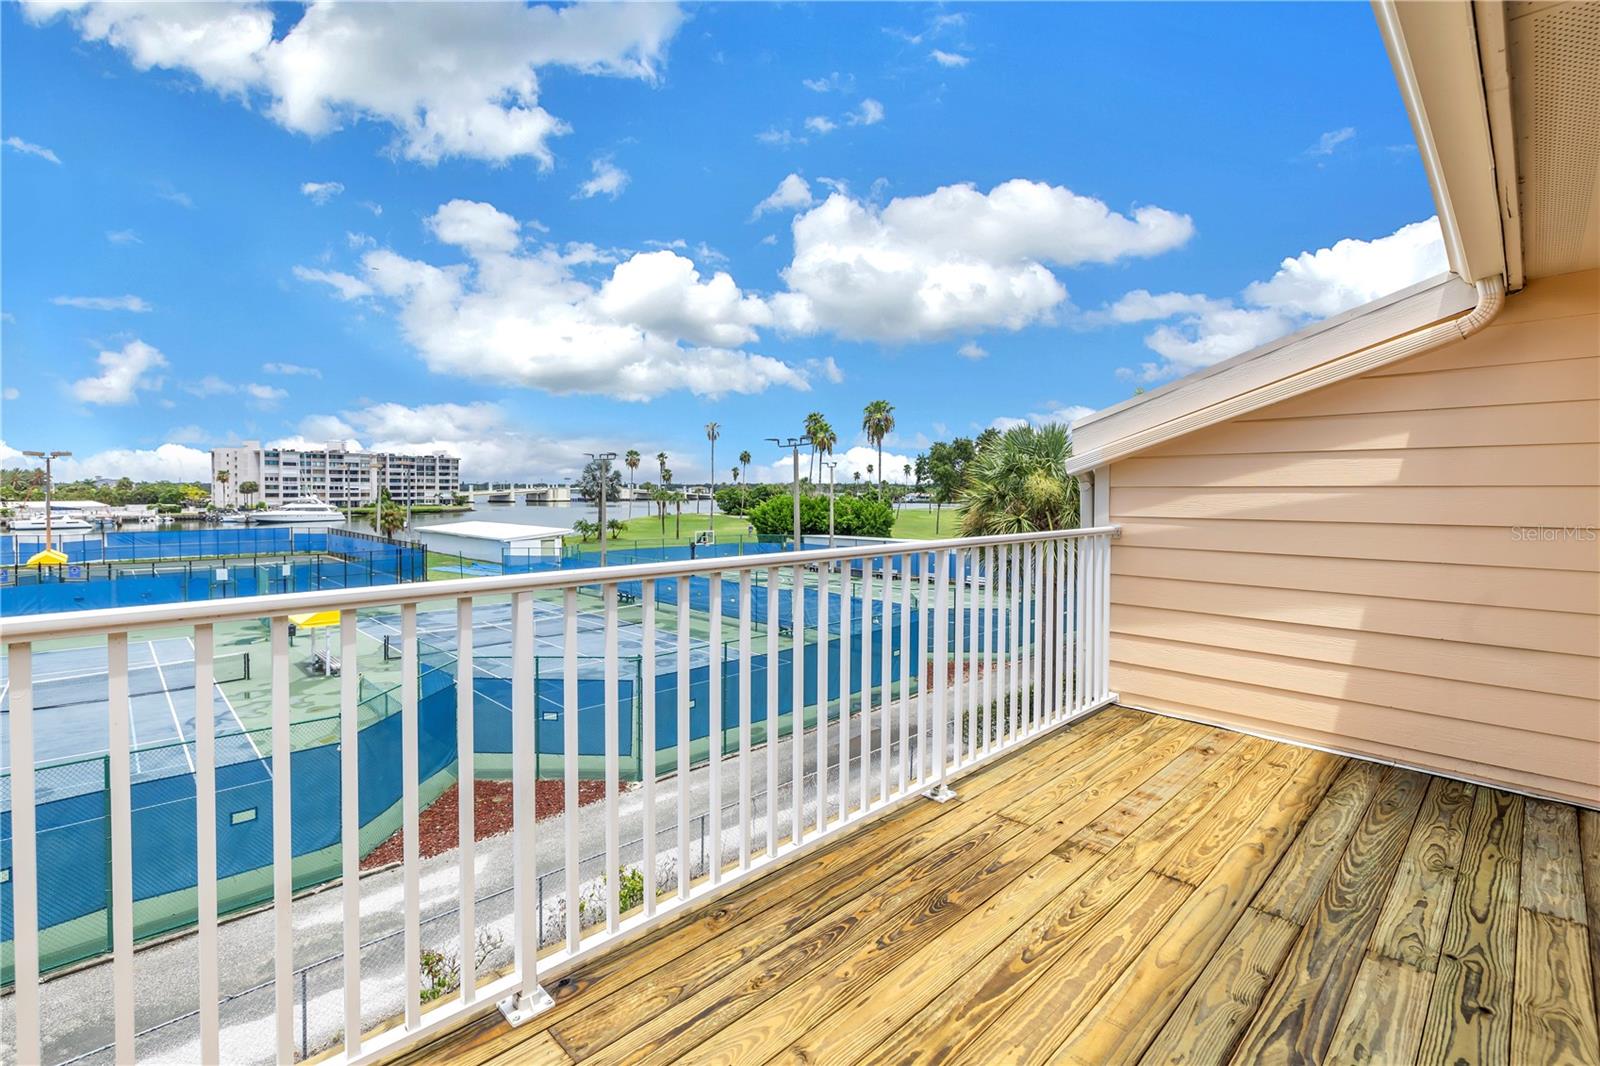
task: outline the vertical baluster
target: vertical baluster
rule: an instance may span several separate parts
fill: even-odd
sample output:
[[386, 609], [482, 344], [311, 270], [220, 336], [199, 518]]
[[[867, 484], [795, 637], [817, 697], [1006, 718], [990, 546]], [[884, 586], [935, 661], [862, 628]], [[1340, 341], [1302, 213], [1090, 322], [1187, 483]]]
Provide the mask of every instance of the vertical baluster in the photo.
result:
[[983, 598], [984, 603], [983, 636], [985, 655], [983, 666], [983, 701], [985, 712], [983, 727], [983, 746], [985, 755], [992, 750], [998, 733], [998, 710], [995, 700], [995, 675], [998, 658], [996, 650], [998, 632], [996, 628], [995, 597], [997, 578], [997, 546], [981, 549], [985, 567]]
[[1099, 582], [1098, 598], [1099, 612], [1097, 631], [1099, 642], [1099, 685], [1096, 691], [1096, 699], [1102, 699], [1110, 693], [1109, 676], [1109, 638], [1110, 578], [1111, 543], [1109, 534], [1101, 534], [1098, 538], [1102, 555], [1095, 571]]
[[934, 787], [930, 795], [939, 800], [950, 798], [946, 783], [948, 764], [947, 736], [950, 730], [949, 675], [950, 647], [950, 571], [952, 556], [948, 550], [933, 552], [932, 561], [936, 568], [934, 602], [934, 643], [931, 655], [932, 661], [932, 714], [933, 742], [932, 746]]
[[779, 570], [769, 567], [766, 571], [766, 619], [767, 629], [766, 652], [766, 780], [767, 856], [775, 856], [777, 848], [777, 784], [779, 725], [779, 691], [780, 627]]
[[851, 563], [842, 561], [838, 564], [841, 578], [840, 599], [839, 668], [839, 715], [838, 746], [839, 824], [843, 825], [848, 819], [850, 782], [851, 710], [851, 699], [852, 591]]
[[899, 698], [898, 767], [899, 775], [897, 794], [906, 794], [910, 791], [909, 762], [911, 675], [916, 656], [912, 643], [911, 611], [912, 554], [899, 555], [900, 607]]
[[135, 1059], [135, 989], [134, 985], [131, 793], [131, 762], [128, 634], [114, 632], [107, 637], [108, 673], [108, 723], [111, 903], [113, 960], [112, 967], [115, 1055], [117, 1063], [132, 1063]]
[[965, 588], [967, 581], [965, 552], [958, 549], [952, 553], [954, 576], [954, 644], [951, 654], [955, 676], [954, 681], [953, 715], [954, 765], [958, 768], [971, 760], [963, 736], [968, 742], [975, 734], [969, 701], [970, 686], [965, 676], [966, 666], [966, 603]]
[[1086, 631], [1083, 618], [1087, 603], [1086, 588], [1089, 565], [1085, 537], [1074, 540], [1075, 578], [1075, 596], [1072, 626], [1074, 642], [1074, 706], [1076, 712], [1082, 713], [1088, 703], [1086, 675]]
[[289, 719], [288, 618], [276, 615], [270, 622], [271, 669], [272, 795], [273, 819], [273, 878], [275, 1021], [276, 1059], [281, 1064], [292, 1063], [295, 1054], [292, 913], [291, 737]]
[[[471, 1005], [476, 999], [475, 819], [475, 667], [472, 598], [460, 596], [457, 601], [456, 634], [457, 664], [456, 692], [458, 827], [458, 868], [459, 924], [461, 941], [460, 960], [460, 981], [463, 1005]], [[355, 657], [353, 651], [342, 659], [342, 672], [356, 673]]]
[[939, 692], [942, 705], [942, 694], [945, 688], [945, 677], [933, 678], [935, 640], [934, 636], [935, 618], [934, 570], [938, 563], [938, 554], [930, 552], [919, 555], [922, 565], [921, 593], [922, 639], [919, 643], [918, 679], [923, 688], [918, 704], [916, 771], [918, 783], [925, 784], [932, 770], [931, 759], [927, 751], [935, 707], [933, 702], [935, 692]]
[[1057, 540], [1043, 540], [1040, 547], [1045, 575], [1041, 600], [1040, 614], [1045, 636], [1045, 653], [1042, 673], [1045, 681], [1043, 704], [1046, 723], [1053, 724], [1059, 715], [1059, 701], [1056, 680], [1056, 621], [1059, 614], [1057, 607]]
[[873, 717], [872, 710], [872, 623], [873, 611], [872, 586], [872, 558], [868, 557], [862, 560], [861, 606], [860, 627], [861, 632], [859, 670], [861, 696], [859, 708], [860, 738], [858, 743], [859, 753], [859, 788], [858, 807], [860, 814], [866, 815], [870, 799], [870, 760]]
[[1052, 721], [1053, 703], [1051, 696], [1052, 629], [1049, 623], [1049, 608], [1052, 580], [1050, 542], [1042, 539], [1036, 544], [1038, 596], [1036, 606], [1036, 627], [1037, 664], [1035, 670], [1035, 688], [1039, 690], [1036, 699], [1040, 727]]
[[1017, 544], [1007, 544], [1007, 584], [1009, 621], [1008, 628], [1009, 690], [1008, 733], [1013, 741], [1019, 737], [1024, 726], [1021, 703], [1021, 652], [1022, 648], [1021, 609], [1020, 550]]
[[721, 579], [720, 572], [709, 575], [709, 620], [711, 668], [709, 684], [708, 745], [709, 754], [708, 855], [710, 883], [714, 886], [720, 884], [722, 875], [722, 781], [721, 774], [724, 751], [723, 712], [723, 683], [725, 679], [725, 661], [723, 637]]
[[535, 795], [537, 743], [534, 661], [535, 639], [532, 592], [515, 592], [512, 603], [512, 724], [513, 858], [514, 962], [519, 988], [499, 1004], [499, 1009], [515, 1026], [552, 1003], [538, 982], [537, 961], [540, 937]]
[[656, 589], [654, 580], [647, 578], [641, 581], [642, 637], [641, 664], [636, 683], [643, 687], [640, 697], [642, 735], [639, 752], [643, 792], [643, 868], [644, 912], [647, 918], [655, 913], [657, 892], [656, 771], [657, 767], [656, 688]]
[[618, 590], [615, 582], [607, 582], [601, 587], [605, 624], [603, 665], [604, 769], [606, 786], [605, 807], [605, 850], [606, 924], [608, 933], [617, 933], [620, 920], [620, 845], [618, 805], [620, 796], [620, 757], [618, 631]]
[[11, 846], [14, 986], [13, 1009], [15, 1025], [14, 1061], [19, 1063], [42, 1062], [39, 998], [38, 866], [31, 642], [10, 643], [8, 653], [10, 752], [12, 793], [11, 798], [12, 839]]
[[[340, 738], [341, 899], [343, 915], [343, 1001], [346, 1057], [352, 1057], [359, 1052], [362, 1041], [361, 956], [360, 920], [361, 906], [360, 862], [361, 858], [359, 788], [359, 743], [360, 727], [358, 641], [358, 612], [344, 609], [340, 615], [341, 672], [340, 677]], [[202, 1055], [202, 1062], [218, 1061]]]
[[581, 878], [579, 771], [580, 722], [578, 664], [578, 609], [576, 588], [566, 588], [563, 594], [563, 616], [564, 622], [562, 692], [564, 807], [564, 864], [566, 906], [565, 923], [568, 952], [577, 953], [582, 941], [582, 923], [578, 908]]
[[751, 571], [746, 568], [739, 571], [739, 670], [738, 715], [739, 740], [738, 771], [739, 804], [738, 809], [739, 833], [739, 860], [741, 870], [749, 870], [751, 855], [751, 756], [752, 686]]
[[816, 828], [819, 833], [825, 831], [827, 823], [828, 799], [827, 783], [828, 767], [829, 668], [827, 659], [831, 641], [832, 610], [830, 599], [831, 577], [831, 564], [824, 562], [817, 565], [817, 594], [818, 606], [817, 639], [818, 659], [816, 672], [817, 684], [816, 707]]
[[200, 624], [194, 629], [195, 761], [197, 912], [198, 994], [200, 1057], [203, 1062], [220, 1062], [219, 983], [217, 865], [215, 710], [213, 706], [214, 632], [210, 624]]
[[406, 1027], [413, 1030], [420, 1022], [421, 975], [420, 970], [420, 887], [418, 707], [417, 611], [415, 602], [402, 605], [402, 663], [401, 694], [403, 825], [402, 829], [406, 1012]]
[[792, 569], [791, 599], [792, 659], [791, 757], [791, 844], [798, 845], [802, 842], [804, 831], [804, 755], [803, 751], [804, 687], [804, 571], [802, 566], [796, 564]]
[[893, 624], [892, 597], [893, 575], [890, 556], [879, 556], [880, 586], [879, 713], [878, 743], [880, 766], [879, 802], [887, 802], [890, 792], [891, 701], [893, 678]]
[[1056, 636], [1056, 689], [1060, 710], [1060, 717], [1064, 719], [1070, 715], [1070, 706], [1068, 672], [1068, 650], [1066, 628], [1066, 605], [1070, 598], [1070, 576], [1069, 569], [1070, 541], [1063, 539], [1057, 542], [1057, 595], [1053, 605]]
[[691, 671], [690, 580], [687, 576], [676, 580], [677, 628], [676, 672], [677, 706], [676, 739], [678, 886], [678, 893], [681, 900], [689, 899], [691, 877], [690, 816]]
[[1023, 620], [1024, 645], [1022, 662], [1024, 691], [1023, 708], [1027, 724], [1026, 735], [1036, 731], [1038, 723], [1038, 704], [1037, 663], [1038, 641], [1037, 625], [1038, 573], [1035, 546], [1032, 542], [1024, 542], [1020, 547], [1024, 560], [1024, 578], [1021, 605]]

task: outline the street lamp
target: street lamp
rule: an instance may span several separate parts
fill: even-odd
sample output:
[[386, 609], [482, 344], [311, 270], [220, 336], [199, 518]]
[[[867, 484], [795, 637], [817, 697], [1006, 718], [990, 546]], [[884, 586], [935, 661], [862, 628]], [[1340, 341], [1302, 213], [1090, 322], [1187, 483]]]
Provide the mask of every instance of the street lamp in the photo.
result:
[[48, 452], [30, 450], [22, 452], [24, 456], [42, 458], [45, 466], [45, 550], [52, 550], [53, 546], [52, 508], [53, 482], [52, 463], [55, 458], [68, 457], [73, 454], [69, 451], [57, 450]]
[[834, 547], [834, 525], [835, 471], [838, 464], [837, 461], [824, 461], [822, 465], [827, 468], [829, 475], [829, 515], [828, 544], [830, 549]]
[[812, 443], [808, 436], [783, 438], [765, 438], [770, 442], [781, 447], [788, 447], [792, 449], [793, 469], [793, 513], [794, 551], [802, 551], [801, 534], [800, 498], [799, 449]]
[[609, 463], [617, 458], [617, 453], [613, 452], [603, 453], [584, 453], [592, 460], [598, 461], [600, 465], [599, 476], [599, 492], [598, 513], [600, 566], [606, 565], [607, 536], [607, 505], [609, 469]]

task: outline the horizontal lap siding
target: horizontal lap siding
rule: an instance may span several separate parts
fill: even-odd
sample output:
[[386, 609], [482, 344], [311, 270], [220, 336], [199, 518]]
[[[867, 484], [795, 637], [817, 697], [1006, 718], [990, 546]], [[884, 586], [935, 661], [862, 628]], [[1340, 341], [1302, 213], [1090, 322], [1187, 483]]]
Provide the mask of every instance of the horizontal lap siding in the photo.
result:
[[[1112, 560], [1113, 684], [1124, 702], [1600, 806], [1600, 542], [1565, 531], [1600, 526], [1600, 272], [1534, 282], [1486, 330], [1467, 340], [1203, 430], [1112, 465], [1111, 519], [1124, 528]], [[1535, 537], [1524, 526], [1556, 530]]]

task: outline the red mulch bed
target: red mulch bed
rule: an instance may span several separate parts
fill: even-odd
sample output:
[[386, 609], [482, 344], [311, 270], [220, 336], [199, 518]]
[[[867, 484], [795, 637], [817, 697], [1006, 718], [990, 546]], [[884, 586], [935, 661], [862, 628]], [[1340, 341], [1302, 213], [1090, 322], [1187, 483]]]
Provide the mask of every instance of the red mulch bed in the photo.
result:
[[[456, 848], [459, 844], [458, 823], [459, 799], [458, 786], [453, 785], [419, 814], [419, 840], [422, 857], [428, 858]], [[513, 820], [513, 795], [510, 781], [478, 780], [475, 784], [475, 837], [479, 841], [510, 832]], [[537, 818], [542, 819], [561, 813], [564, 807], [565, 782], [558, 780], [541, 780], [536, 783], [535, 800]], [[368, 870], [399, 862], [403, 859], [403, 833], [398, 831], [362, 859], [361, 869]], [[605, 781], [579, 780], [579, 805], [586, 806], [604, 799]]]

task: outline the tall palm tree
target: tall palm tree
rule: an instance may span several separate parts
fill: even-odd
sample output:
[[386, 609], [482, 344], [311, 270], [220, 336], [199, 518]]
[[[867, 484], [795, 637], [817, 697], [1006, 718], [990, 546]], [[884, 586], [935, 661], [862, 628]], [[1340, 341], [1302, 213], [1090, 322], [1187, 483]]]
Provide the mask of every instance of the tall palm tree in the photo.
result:
[[228, 470], [223, 469], [215, 472], [215, 479], [222, 487], [223, 506], [227, 505], [227, 493], [226, 488], [230, 478], [230, 474]]
[[882, 491], [882, 455], [883, 441], [895, 428], [894, 408], [887, 400], [874, 400], [867, 404], [863, 412], [862, 429], [871, 443], [875, 444], [878, 454], [878, 489], [881, 497]]
[[637, 471], [641, 463], [641, 453], [636, 449], [630, 447], [625, 454], [624, 461], [630, 472], [630, 489], [629, 508], [628, 512], [630, 519], [633, 515], [633, 508], [634, 498], [637, 493]]
[[718, 422], [713, 421], [706, 424], [705, 429], [707, 438], [710, 443], [710, 505], [708, 515], [708, 531], [714, 530], [716, 480], [715, 475], [715, 444], [720, 435], [720, 427]]
[[744, 486], [740, 499], [744, 509], [748, 514], [748, 466], [752, 459], [751, 453], [747, 450], [742, 450], [739, 456], [739, 461], [742, 472], [742, 479]]
[[660, 472], [661, 480], [665, 481], [669, 480], [666, 466], [668, 459], [668, 455], [664, 450], [657, 453], [656, 458]]
[[812, 441], [812, 452], [808, 466], [808, 474], [814, 483], [816, 479], [817, 464], [819, 460], [819, 447], [818, 442], [819, 436], [827, 427], [826, 419], [821, 412], [813, 411], [806, 416], [803, 423], [804, 435]]
[[1024, 425], [1008, 430], [969, 462], [957, 498], [962, 506], [961, 528], [964, 536], [993, 535], [1076, 528], [1080, 525], [1078, 484], [1065, 468], [1072, 449], [1066, 426], [1049, 424], [1038, 427]]
[[837, 435], [826, 419], [822, 419], [815, 430], [808, 434], [812, 439], [814, 453], [818, 454], [818, 465], [815, 476], [811, 479], [815, 484], [820, 478], [822, 457], [831, 457], [837, 442]]

